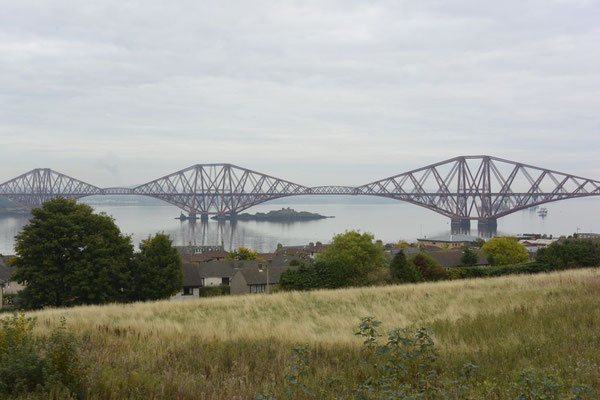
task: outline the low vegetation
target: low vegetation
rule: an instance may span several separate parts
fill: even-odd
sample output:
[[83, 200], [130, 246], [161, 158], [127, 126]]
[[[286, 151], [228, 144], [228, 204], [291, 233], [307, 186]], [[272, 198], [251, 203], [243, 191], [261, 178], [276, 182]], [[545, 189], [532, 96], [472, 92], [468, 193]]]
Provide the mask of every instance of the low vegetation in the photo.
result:
[[[600, 343], [597, 332], [600, 326], [600, 272], [596, 268], [530, 275], [423, 283], [392, 286], [208, 298], [184, 302], [159, 302], [52, 309], [27, 314], [38, 321], [32, 335], [39, 341], [47, 340], [65, 316], [68, 330], [80, 344], [79, 357], [88, 368], [82, 382], [83, 398], [172, 399], [319, 399], [388, 399], [403, 390], [405, 398], [539, 399], [596, 398], [600, 384]], [[37, 398], [35, 393], [21, 397]]]

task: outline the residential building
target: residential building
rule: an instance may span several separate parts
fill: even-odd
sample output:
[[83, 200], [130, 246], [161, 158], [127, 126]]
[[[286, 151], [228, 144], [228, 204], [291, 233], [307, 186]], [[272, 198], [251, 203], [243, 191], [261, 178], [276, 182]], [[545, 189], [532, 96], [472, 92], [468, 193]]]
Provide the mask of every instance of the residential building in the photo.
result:
[[174, 246], [180, 254], [200, 254], [219, 251], [224, 251], [224, 244], [218, 245], [194, 245], [190, 244], [183, 246]]
[[419, 245], [429, 246], [433, 246], [444, 249], [460, 248], [466, 245], [469, 246], [477, 244], [478, 237], [464, 234], [452, 234], [450, 235], [437, 237], [427, 238], [421, 238], [417, 239]]
[[[438, 251], [430, 252], [426, 253], [436, 261], [438, 265], [448, 269], [465, 266], [461, 260], [463, 252], [459, 250], [451, 250], [449, 251]], [[481, 252], [477, 250], [473, 250], [477, 256], [477, 261], [473, 266], [478, 266], [478, 267], [490, 265], [487, 259]]]
[[573, 234], [573, 237], [579, 239], [600, 239], [600, 234], [598, 233], [594, 233], [588, 232], [590, 233], [580, 232], [582, 233], [577, 233]]
[[186, 253], [180, 254], [183, 262], [192, 263], [203, 263], [213, 261], [219, 261], [224, 260], [229, 256], [229, 252], [222, 250], [215, 250], [211, 251], [196, 253]]
[[[233, 278], [237, 271], [244, 269], [264, 270], [273, 268], [273, 270], [283, 267], [288, 268], [290, 263], [295, 259], [298, 264], [307, 261], [298, 257], [285, 254], [276, 254], [271, 261], [267, 262], [263, 260], [217, 260], [199, 263], [183, 263], [182, 268], [184, 277], [181, 291], [172, 297], [172, 299], [178, 299], [197, 298], [200, 293], [200, 288], [205, 287], [225, 285], [231, 285]], [[273, 275], [278, 279], [274, 282], [278, 283], [279, 275]]]
[[311, 242], [307, 245], [287, 246], [278, 245], [276, 252], [276, 254], [282, 254], [293, 255], [301, 257], [314, 259], [317, 254], [328, 249], [330, 245], [328, 244], [323, 244], [320, 242], [315, 243]]
[[282, 273], [287, 270], [296, 267], [284, 266], [255, 265], [255, 266], [243, 268], [236, 271], [231, 281], [231, 294], [265, 293], [271, 291], [279, 282]]

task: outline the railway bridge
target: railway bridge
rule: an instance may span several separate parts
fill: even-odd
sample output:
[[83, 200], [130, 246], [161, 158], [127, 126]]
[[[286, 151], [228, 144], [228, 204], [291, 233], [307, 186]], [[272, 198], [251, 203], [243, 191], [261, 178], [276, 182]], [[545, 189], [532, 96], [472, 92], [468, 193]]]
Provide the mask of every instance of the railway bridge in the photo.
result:
[[94, 195], [139, 195], [153, 197], [174, 205], [186, 212], [192, 218], [207, 219], [209, 215], [235, 215], [253, 206], [274, 199], [291, 196], [329, 195], [374, 196], [389, 198], [423, 207], [450, 218], [454, 227], [470, 226], [470, 220], [477, 220], [480, 228], [495, 228], [497, 219], [514, 212], [534, 206], [567, 199], [600, 195], [600, 181], [490, 156], [477, 155], [473, 156], [460, 156], [358, 186], [306, 186], [231, 164], [197, 164], [132, 188], [114, 187], [102, 188], [63, 174], [47, 168], [37, 168], [0, 184], [0, 195], [27, 209], [39, 206], [45, 201], [59, 197], [77, 199]]

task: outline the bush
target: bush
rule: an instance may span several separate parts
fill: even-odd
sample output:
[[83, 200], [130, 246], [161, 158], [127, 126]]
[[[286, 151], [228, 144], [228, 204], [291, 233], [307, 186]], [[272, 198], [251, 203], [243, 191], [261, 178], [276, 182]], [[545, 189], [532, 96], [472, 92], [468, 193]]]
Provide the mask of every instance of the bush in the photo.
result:
[[496, 237], [488, 241], [482, 246], [481, 251], [486, 257], [491, 265], [508, 265], [526, 262], [529, 260], [529, 256], [525, 247], [514, 238], [510, 237]]
[[536, 261], [550, 270], [566, 269], [570, 268], [600, 266], [600, 248], [597, 243], [591, 240], [577, 239], [565, 239], [567, 240], [552, 243], [550, 246], [539, 250], [536, 256]]
[[67, 331], [66, 322], [63, 318], [59, 327], [54, 330], [46, 342], [34, 340], [32, 333], [35, 323], [34, 318], [25, 318], [23, 314], [14, 314], [13, 316], [0, 320], [0, 395], [7, 395], [12, 396], [32, 392], [50, 392], [70, 395], [79, 391], [86, 373], [79, 359], [77, 342], [72, 334]]
[[32, 391], [43, 387], [45, 381], [44, 376], [44, 362], [39, 353], [39, 349], [34, 340], [32, 333], [35, 322], [32, 318], [25, 318], [23, 314], [15, 315], [1, 320], [0, 331], [0, 394], [7, 395], [14, 395]]
[[208, 286], [200, 287], [199, 290], [199, 297], [212, 297], [216, 296], [229, 295], [230, 293], [230, 286], [226, 285], [220, 285], [218, 286]]
[[328, 248], [316, 256], [316, 260], [320, 261], [327, 265], [328, 277], [334, 279], [328, 284], [335, 284], [336, 287], [343, 286], [360, 286], [364, 284], [364, 279], [373, 271], [385, 265], [385, 258], [384, 249], [382, 245], [373, 241], [373, 235], [366, 233], [362, 234], [356, 231], [348, 231], [348, 232], [334, 236], [332, 242]]
[[393, 278], [399, 282], [404, 283], [411, 283], [423, 281], [423, 277], [419, 271], [412, 262], [408, 261], [404, 252], [405, 251], [400, 250], [394, 257], [390, 265], [390, 270]]
[[533, 274], [552, 271], [549, 268], [536, 262], [527, 263], [512, 265], [506, 265], [494, 267], [460, 267], [452, 268], [449, 272], [450, 279], [466, 279], [470, 278], [493, 277], [518, 274]]
[[425, 253], [421, 252], [413, 257], [410, 262], [415, 266], [422, 277], [426, 281], [435, 281], [447, 279], [449, 278], [449, 274], [443, 267], [439, 266], [435, 260], [430, 256]]

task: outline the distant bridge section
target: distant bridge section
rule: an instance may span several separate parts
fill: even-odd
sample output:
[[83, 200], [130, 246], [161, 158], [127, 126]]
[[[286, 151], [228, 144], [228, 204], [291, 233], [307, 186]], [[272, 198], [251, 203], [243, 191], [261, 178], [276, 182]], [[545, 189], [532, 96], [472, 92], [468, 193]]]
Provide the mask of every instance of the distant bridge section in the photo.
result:
[[230, 164], [198, 164], [133, 188], [100, 188], [46, 168], [29, 171], [0, 185], [0, 195], [26, 208], [33, 208], [52, 198], [60, 197], [77, 199], [92, 195], [142, 195], [156, 198], [175, 205], [190, 214], [206, 218], [210, 215], [234, 215], [255, 205], [278, 198], [299, 195], [364, 195], [390, 198], [424, 207], [462, 223], [473, 219], [485, 223], [495, 224], [496, 219], [516, 211], [542, 204], [566, 199], [600, 195], [600, 181], [577, 176], [489, 156], [460, 156], [359, 186], [325, 186], [309, 187]]

